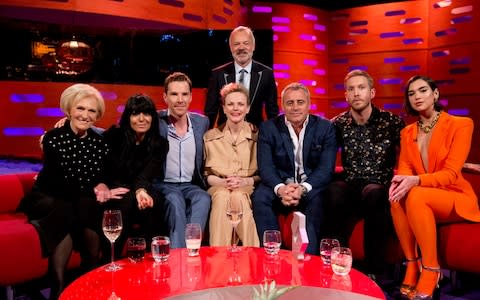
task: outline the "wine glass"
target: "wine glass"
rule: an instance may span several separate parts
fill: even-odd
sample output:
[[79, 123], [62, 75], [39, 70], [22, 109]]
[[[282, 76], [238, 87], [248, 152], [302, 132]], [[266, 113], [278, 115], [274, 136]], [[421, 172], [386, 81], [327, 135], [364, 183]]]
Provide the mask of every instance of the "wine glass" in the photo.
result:
[[238, 243], [236, 229], [241, 220], [243, 215], [243, 211], [242, 202], [238, 200], [234, 199], [229, 199], [227, 202], [227, 206], [226, 213], [227, 217], [232, 225], [232, 244], [230, 250], [232, 252], [236, 252], [240, 250], [237, 246], [237, 241]]
[[320, 255], [324, 265], [330, 265], [331, 263], [331, 250], [336, 247], [340, 247], [340, 243], [337, 239], [329, 238], [325, 238], [321, 240], [320, 247]]
[[119, 265], [114, 263], [114, 242], [119, 236], [122, 230], [123, 225], [122, 224], [122, 218], [120, 210], [105, 210], [103, 215], [102, 226], [103, 231], [105, 235], [109, 240], [111, 244], [111, 263], [106, 267], [106, 271], [110, 272], [114, 272], [121, 269]]

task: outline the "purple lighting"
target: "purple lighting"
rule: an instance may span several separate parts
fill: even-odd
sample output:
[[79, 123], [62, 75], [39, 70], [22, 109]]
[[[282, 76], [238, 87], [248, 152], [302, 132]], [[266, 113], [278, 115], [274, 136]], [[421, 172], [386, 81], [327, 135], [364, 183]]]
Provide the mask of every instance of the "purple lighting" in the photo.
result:
[[104, 100], [114, 100], [118, 99], [118, 95], [114, 92], [109, 92], [101, 91], [102, 97], [103, 95]]
[[306, 86], [316, 86], [317, 84], [318, 83], [314, 80], [303, 79], [298, 81]]
[[319, 24], [315, 24], [314, 26], [314, 30], [322, 31], [326, 31], [326, 26], [324, 25]]
[[46, 131], [42, 128], [38, 127], [8, 127], [3, 129], [3, 132], [5, 136], [41, 136]]
[[318, 38], [314, 35], [308, 34], [300, 34], [300, 39], [310, 41], [316, 41], [317, 39]]
[[316, 75], [322, 76], [326, 75], [326, 70], [324, 69], [314, 69], [313, 73]]
[[310, 14], [305, 13], [304, 15], [304, 19], [310, 21], [317, 21], [318, 19], [318, 17], [316, 15]]
[[45, 107], [41, 108], [38, 108], [36, 111], [36, 115], [40, 117], [64, 117], [65, 115], [61, 110], [60, 108], [50, 108]]
[[403, 18], [400, 20], [400, 24], [417, 24], [421, 23], [422, 19], [418, 17], [414, 18]]
[[435, 32], [435, 36], [438, 37], [444, 36], [451, 35], [455, 34], [457, 32], [456, 28], [450, 28], [440, 31]]
[[40, 103], [44, 102], [45, 98], [44, 97], [42, 94], [20, 94], [14, 93], [10, 95], [10, 101], [14, 103]]
[[405, 58], [403, 57], [390, 57], [388, 58], [384, 58], [384, 63], [401, 63], [405, 61]]
[[290, 78], [290, 74], [289, 73], [281, 72], [274, 72], [274, 77], [277, 79], [286, 79]]
[[289, 26], [275, 25], [273, 25], [272, 28], [273, 31], [276, 32], [290, 32], [290, 30]]
[[272, 13], [272, 7], [266, 6], [253, 6], [252, 8], [252, 12], [257, 13]]
[[272, 17], [272, 23], [280, 23], [289, 24], [290, 22], [290, 18], [286, 17]]
[[404, 32], [385, 32], [380, 34], [380, 38], [389, 38], [402, 37], [404, 36]]
[[412, 44], [423, 44], [423, 38], [412, 38], [410, 39], [404, 39], [403, 42], [402, 40], [403, 44], [407, 45]]
[[326, 48], [325, 44], [315, 44], [315, 48], [318, 50], [322, 50], [322, 51], [326, 50]]
[[444, 50], [440, 51], [435, 51], [431, 53], [432, 57], [441, 57], [450, 55], [450, 51], [448, 50]]
[[345, 40], [337, 40], [334, 42], [338, 45], [353, 45], [355, 44], [355, 40], [349, 39]]
[[318, 63], [318, 61], [313, 59], [304, 59], [303, 62], [306, 65], [312, 66], [316, 66]]
[[456, 24], [460, 23], [469, 22], [473, 20], [472, 16], [468, 15], [464, 15], [466, 16], [462, 16], [453, 18], [452, 17], [451, 24]]
[[385, 78], [383, 79], [379, 80], [380, 84], [384, 85], [391, 84], [401, 84], [402, 80], [401, 78]]
[[290, 65], [288, 64], [273, 64], [273, 69], [276, 70], [290, 70]]
[[351, 27], [362, 26], [368, 25], [368, 21], [366, 20], [360, 20], [358, 21], [354, 21], [350, 22], [350, 25]]
[[385, 16], [392, 16], [405, 15], [405, 10], [397, 10], [395, 11], [389, 11], [385, 12]]
[[448, 113], [452, 115], [463, 116], [468, 116], [470, 113], [468, 109], [466, 108], [462, 108], [464, 109], [452, 109], [448, 110]]
[[326, 89], [324, 88], [315, 88], [314, 91], [316, 94], [320, 94], [322, 95], [326, 94]]

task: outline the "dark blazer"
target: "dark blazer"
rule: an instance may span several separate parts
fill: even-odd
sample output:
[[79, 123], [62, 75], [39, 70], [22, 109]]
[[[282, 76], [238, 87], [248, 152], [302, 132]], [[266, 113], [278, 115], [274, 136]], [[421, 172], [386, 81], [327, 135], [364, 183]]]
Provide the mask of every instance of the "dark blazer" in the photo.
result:
[[[273, 119], [263, 122], [260, 127], [257, 148], [257, 159], [259, 171], [262, 183], [272, 188], [281, 183], [285, 183], [287, 179], [295, 177], [294, 151], [294, 146], [287, 127], [285, 123], [285, 117], [282, 115]], [[323, 190], [330, 182], [334, 172], [337, 150], [334, 125], [329, 121], [314, 115], [310, 115], [305, 133], [303, 145], [303, 160], [305, 172], [307, 176], [306, 182], [310, 184], [315, 189]]]
[[[251, 105], [249, 114], [245, 117], [247, 121], [257, 126], [263, 121], [263, 106], [265, 106], [266, 114], [268, 119], [278, 116], [279, 110], [277, 100], [277, 89], [272, 69], [256, 61], [252, 61], [251, 77], [249, 91], [250, 101]], [[217, 126], [225, 123], [226, 119], [221, 103], [220, 91], [223, 86], [229, 83], [235, 82], [235, 66], [233, 61], [213, 69], [210, 79], [204, 111], [210, 122], [210, 128], [214, 127], [218, 116]]]
[[[194, 176], [191, 182], [203, 188], [207, 187], [206, 186], [203, 175], [202, 176], [203, 168], [203, 137], [204, 133], [208, 130], [209, 123], [208, 119], [204, 116], [193, 112], [188, 112], [189, 116], [192, 123], [192, 127], [195, 141], [196, 148], [195, 155], [195, 165]], [[159, 116], [159, 121], [160, 135], [168, 140], [168, 126], [169, 122], [168, 117], [167, 110], [162, 110], [158, 112]]]

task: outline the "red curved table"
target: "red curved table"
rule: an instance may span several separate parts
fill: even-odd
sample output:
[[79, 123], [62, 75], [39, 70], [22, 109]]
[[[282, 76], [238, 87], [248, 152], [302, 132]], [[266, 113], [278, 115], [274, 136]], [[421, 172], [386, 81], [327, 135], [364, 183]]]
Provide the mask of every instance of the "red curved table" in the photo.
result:
[[375, 283], [362, 273], [353, 269], [348, 276], [335, 276], [329, 267], [324, 267], [320, 257], [307, 255], [303, 261], [296, 260], [290, 251], [281, 250], [277, 258], [272, 258], [266, 255], [263, 248], [247, 247], [241, 247], [241, 251], [237, 253], [230, 253], [228, 247], [201, 247], [199, 257], [188, 257], [185, 249], [172, 249], [168, 262], [156, 264], [148, 253], [143, 262], [137, 263], [132, 263], [127, 259], [118, 261], [123, 268], [116, 272], [106, 272], [102, 266], [80, 277], [69, 285], [61, 295], [60, 300], [81, 299], [108, 299], [113, 292], [123, 300], [136, 299], [159, 299], [171, 296], [186, 294], [201, 290], [228, 286], [249, 285], [257, 285], [274, 279], [277, 285], [293, 285], [325, 288], [365, 295], [376, 298], [385, 299], [383, 292]]

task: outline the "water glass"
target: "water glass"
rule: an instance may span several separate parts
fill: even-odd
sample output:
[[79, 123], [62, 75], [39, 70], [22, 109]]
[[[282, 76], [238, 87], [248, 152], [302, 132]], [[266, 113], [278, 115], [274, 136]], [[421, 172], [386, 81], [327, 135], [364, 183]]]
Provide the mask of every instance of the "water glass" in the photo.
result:
[[155, 262], [163, 262], [167, 261], [169, 257], [170, 247], [170, 241], [169, 237], [165, 236], [156, 236], [152, 238], [151, 249], [152, 256]]
[[268, 255], [276, 255], [279, 253], [281, 244], [281, 235], [280, 231], [276, 230], [265, 230], [263, 236], [263, 244], [265, 251]]
[[344, 247], [334, 247], [331, 252], [331, 266], [334, 273], [338, 275], [348, 275], [351, 269], [352, 265], [352, 253], [350, 248]]
[[130, 260], [131, 262], [135, 263], [143, 261], [145, 255], [146, 249], [146, 242], [144, 238], [138, 237], [132, 237], [127, 240], [127, 256]]
[[185, 233], [185, 237], [187, 250], [188, 252], [188, 256], [198, 256], [202, 238], [202, 232], [200, 224], [196, 223], [188, 223], [190, 224], [186, 224]]
[[327, 238], [326, 238], [321, 240], [320, 247], [320, 255], [322, 260], [325, 265], [330, 265], [331, 257], [331, 250], [335, 247], [340, 247], [340, 243], [337, 239]]

